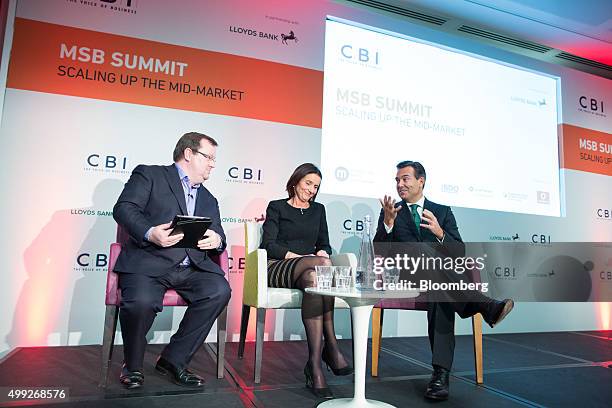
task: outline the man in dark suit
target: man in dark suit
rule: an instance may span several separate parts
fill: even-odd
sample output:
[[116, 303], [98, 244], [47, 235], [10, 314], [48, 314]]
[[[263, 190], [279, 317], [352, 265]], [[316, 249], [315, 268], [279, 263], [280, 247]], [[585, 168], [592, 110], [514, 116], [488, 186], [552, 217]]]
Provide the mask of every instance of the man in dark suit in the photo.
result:
[[[201, 184], [206, 181], [215, 165], [216, 141], [207, 135], [191, 132], [180, 137], [174, 151], [174, 163], [168, 166], [136, 166], [113, 210], [113, 215], [118, 224], [128, 232], [130, 240], [122, 249], [114, 270], [119, 273], [119, 286], [122, 292], [120, 319], [124, 348], [124, 363], [119, 381], [128, 389], [141, 387], [144, 381], [142, 371], [147, 334], [157, 313], [162, 310], [162, 301], [166, 289], [173, 288], [186, 300], [188, 306], [178, 329], [162, 352], [156, 363], [157, 372], [170, 376], [176, 384], [193, 387], [203, 387], [204, 379], [187, 369], [187, 365], [205, 339], [217, 317], [228, 303], [231, 291], [222, 269], [209, 258], [209, 254], [222, 252], [226, 246], [226, 238], [222, 227], [217, 199]], [[171, 222], [177, 214], [211, 217], [212, 224], [198, 244], [198, 249], [172, 248], [183, 238], [183, 234], [171, 235]]]
[[[455, 218], [450, 207], [434, 203], [426, 199], [423, 194], [426, 177], [425, 168], [418, 162], [404, 161], [397, 164], [396, 188], [401, 200], [398, 204], [389, 195], [380, 200], [382, 207], [374, 242], [412, 242], [435, 243], [435, 246], [456, 256], [463, 256], [463, 242], [458, 229]], [[452, 365], [455, 341], [454, 334], [455, 312], [464, 318], [480, 313], [488, 324], [492, 327], [499, 323], [513, 309], [513, 300], [498, 301], [488, 298], [478, 291], [466, 291], [461, 293], [444, 292], [435, 294], [435, 301], [428, 302], [428, 331], [432, 355], [433, 373], [425, 394], [426, 399], [443, 400], [448, 398], [449, 373]], [[442, 278], [450, 283], [459, 279], [457, 274], [452, 271]]]

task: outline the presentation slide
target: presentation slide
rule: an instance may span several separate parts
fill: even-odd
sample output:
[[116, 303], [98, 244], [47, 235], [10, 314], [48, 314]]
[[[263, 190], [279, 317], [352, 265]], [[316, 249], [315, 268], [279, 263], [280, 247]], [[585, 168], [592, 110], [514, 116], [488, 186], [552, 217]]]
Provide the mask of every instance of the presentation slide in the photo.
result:
[[397, 196], [395, 185], [396, 163], [405, 160], [420, 161], [427, 170], [425, 194], [431, 200], [453, 206], [560, 217], [560, 197], [557, 98], [557, 79], [552, 77], [434, 45], [430, 45], [377, 29], [328, 19], [326, 24], [324, 74], [324, 97], [321, 163], [324, 176], [321, 193], [380, 199], [385, 194]]

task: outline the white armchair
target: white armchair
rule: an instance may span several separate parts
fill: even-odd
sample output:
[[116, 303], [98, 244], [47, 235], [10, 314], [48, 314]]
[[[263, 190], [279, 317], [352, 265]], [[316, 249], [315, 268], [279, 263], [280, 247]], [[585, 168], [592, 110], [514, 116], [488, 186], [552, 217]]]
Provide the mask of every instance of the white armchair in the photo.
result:
[[[299, 289], [277, 288], [268, 287], [267, 260], [267, 250], [259, 249], [262, 233], [262, 225], [254, 222], [246, 222], [245, 227], [245, 249], [246, 259], [244, 271], [243, 294], [243, 305], [241, 317], [240, 337], [238, 351], [238, 357], [243, 359], [245, 342], [251, 306], [256, 308], [256, 333], [254, 383], [260, 383], [266, 309], [301, 309], [302, 293]], [[330, 257], [333, 265], [344, 265], [356, 268], [357, 260], [353, 253], [335, 255]], [[335, 303], [335, 308], [348, 308], [347, 304], [342, 299], [336, 298]]]

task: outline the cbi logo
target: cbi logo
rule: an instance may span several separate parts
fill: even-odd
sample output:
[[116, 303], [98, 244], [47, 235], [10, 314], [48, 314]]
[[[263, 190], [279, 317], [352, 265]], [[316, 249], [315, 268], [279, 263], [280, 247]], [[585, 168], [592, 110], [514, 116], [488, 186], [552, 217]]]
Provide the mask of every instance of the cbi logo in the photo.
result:
[[231, 250], [228, 245], [228, 249], [230, 249], [228, 260], [229, 274], [239, 274], [244, 272], [246, 261], [245, 254], [245, 250], [244, 246], [231, 246]]
[[86, 156], [84, 170], [88, 172], [118, 174], [128, 174], [131, 172], [127, 169], [128, 163], [128, 158], [124, 156], [118, 156], [109, 154], [97, 153], [92, 153]]
[[346, 62], [354, 63], [367, 66], [369, 67], [378, 68], [380, 60], [380, 56], [379, 51], [370, 49], [364, 47], [354, 46], [350, 44], [345, 44], [340, 47], [340, 54], [343, 60]]
[[599, 116], [605, 117], [607, 116], [604, 111], [604, 100], [599, 100], [595, 98], [584, 96], [580, 96], [578, 100], [579, 107], [578, 108], [579, 111]]
[[117, 6], [131, 7], [134, 6], [135, 8], [135, 2], [136, 4], [137, 0], [100, 0], [100, 2], [110, 4]]
[[98, 7], [99, 9], [108, 10], [115, 12], [127, 14], [135, 14], [137, 13], [136, 9], [138, 4], [138, 0], [93, 0], [89, 1], [75, 0], [66, 0], [69, 4], [85, 6], [90, 7]]
[[243, 273], [245, 266], [245, 257], [238, 257], [236, 258], [232, 256], [228, 257], [229, 268], [229, 272], [232, 273]]
[[515, 267], [510, 265], [496, 265], [493, 271], [495, 278], [499, 280], [517, 280], [517, 272]]
[[531, 243], [533, 244], [546, 246], [550, 246], [551, 244], [551, 236], [549, 235], [535, 233], [531, 235]]
[[249, 167], [231, 166], [227, 171], [226, 182], [249, 184], [264, 184], [263, 174], [263, 170]]
[[108, 254], [104, 253], [96, 253], [84, 252], [77, 255], [75, 260], [76, 264], [74, 268], [75, 271], [97, 271], [106, 269], [108, 265]]
[[131, 14], [136, 14], [136, 9], [138, 0], [100, 0], [100, 7], [105, 9], [109, 9], [113, 11], [126, 13]]
[[596, 210], [596, 215], [597, 219], [602, 220], [612, 221], [612, 208], [608, 209], [609, 208], [599, 208], [597, 209]]
[[358, 220], [345, 219], [342, 224], [342, 233], [345, 234], [353, 235], [356, 233], [362, 232], [364, 229], [364, 224], [363, 220], [357, 219]]

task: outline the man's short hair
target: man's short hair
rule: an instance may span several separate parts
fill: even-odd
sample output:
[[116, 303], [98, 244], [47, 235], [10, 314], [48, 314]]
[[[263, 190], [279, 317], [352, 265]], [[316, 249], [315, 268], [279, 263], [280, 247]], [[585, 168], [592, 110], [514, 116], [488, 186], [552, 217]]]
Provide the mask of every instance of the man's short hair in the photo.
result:
[[216, 147], [218, 144], [213, 138], [207, 135], [201, 133], [195, 132], [188, 132], [181, 136], [177, 143], [173, 153], [173, 158], [174, 162], [177, 162], [183, 158], [184, 158], [184, 150], [189, 147], [191, 150], [196, 151], [200, 148], [200, 143], [202, 139], [206, 139], [210, 144]]
[[417, 180], [422, 177], [426, 180], [426, 172], [424, 166], [419, 162], [407, 160], [405, 161], [399, 162], [396, 166], [398, 171], [399, 170], [406, 167], [412, 167], [414, 171], [415, 177]]

